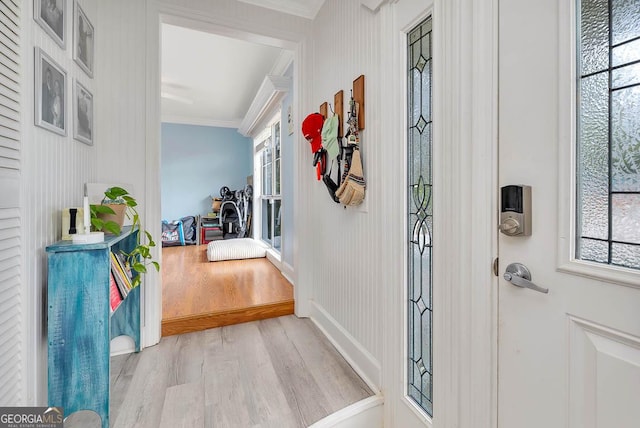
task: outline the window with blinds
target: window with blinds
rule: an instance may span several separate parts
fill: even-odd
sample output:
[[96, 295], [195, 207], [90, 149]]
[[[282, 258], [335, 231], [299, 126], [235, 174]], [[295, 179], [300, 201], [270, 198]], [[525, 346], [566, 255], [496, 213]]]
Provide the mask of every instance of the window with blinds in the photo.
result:
[[23, 405], [23, 337], [21, 279], [21, 230], [19, 204], [20, 182], [20, 30], [21, 13], [19, 0], [0, 0], [0, 406]]

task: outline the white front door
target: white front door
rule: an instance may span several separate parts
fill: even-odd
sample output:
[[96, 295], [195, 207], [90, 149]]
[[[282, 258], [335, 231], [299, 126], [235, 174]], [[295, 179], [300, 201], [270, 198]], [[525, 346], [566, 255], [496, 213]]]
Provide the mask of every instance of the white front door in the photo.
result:
[[[576, 95], [575, 60], [576, 17], [581, 19], [572, 0], [499, 0], [499, 186], [529, 184], [532, 189], [532, 234], [526, 237], [514, 237], [499, 233], [498, 369], [498, 428], [571, 427], [628, 428], [640, 426], [640, 271], [575, 260], [577, 216], [573, 207], [577, 188], [584, 189], [583, 199], [590, 203], [603, 182], [609, 193], [593, 207], [600, 215], [577, 209], [584, 225], [582, 236], [589, 235], [597, 222], [604, 222], [604, 235], [591, 242], [604, 249], [617, 247], [616, 241], [636, 241], [640, 228], [637, 192], [615, 192], [615, 180], [604, 180], [587, 165], [582, 171], [593, 183], [580, 186], [575, 180], [575, 142], [576, 100], [581, 99], [587, 116], [602, 114], [604, 119], [617, 120], [607, 103], [615, 103], [618, 92], [608, 92], [605, 70], [605, 95], [597, 107], [589, 107], [591, 82], [579, 81], [583, 90]], [[581, 154], [589, 162], [604, 165], [604, 173], [617, 167], [608, 158], [606, 137], [615, 138], [615, 131], [591, 125], [588, 117], [580, 131], [585, 138], [596, 138], [590, 132], [603, 136], [595, 146], [597, 154]], [[529, 269], [534, 284], [549, 290], [547, 294], [513, 285], [502, 277], [510, 263], [521, 263]], [[612, 13], [611, 23], [618, 26], [623, 8], [631, 8], [632, 22], [639, 22], [640, 1], [582, 1], [592, 8], [621, 8]], [[583, 31], [603, 32], [609, 21], [605, 16], [604, 21], [591, 20], [583, 24]], [[631, 87], [630, 106], [636, 113], [623, 113], [624, 120], [636, 118], [640, 99]], [[620, 223], [635, 224], [624, 237], [620, 230]], [[637, 259], [640, 246], [626, 246]], [[582, 240], [586, 257], [599, 258], [595, 253], [587, 253], [587, 242]], [[637, 143], [640, 137], [637, 125], [631, 138]], [[598, 46], [586, 61], [592, 61], [602, 46]], [[618, 42], [605, 34], [605, 44]], [[605, 52], [604, 57], [609, 61], [616, 56]], [[637, 176], [627, 177], [636, 184], [640, 181]]]

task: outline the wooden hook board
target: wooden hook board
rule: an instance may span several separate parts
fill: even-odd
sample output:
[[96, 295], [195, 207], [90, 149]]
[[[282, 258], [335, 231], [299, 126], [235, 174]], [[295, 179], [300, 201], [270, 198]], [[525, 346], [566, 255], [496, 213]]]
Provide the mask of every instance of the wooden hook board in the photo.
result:
[[343, 97], [344, 93], [342, 89], [334, 95], [334, 105], [335, 113], [338, 117], [338, 138], [343, 138], [343, 127], [342, 123], [343, 111]]
[[358, 103], [358, 126], [359, 130], [365, 130], [365, 76], [361, 74], [358, 78], [353, 81], [353, 97], [355, 102]]
[[325, 102], [324, 103], [320, 105], [320, 109], [319, 111], [320, 113], [323, 117], [325, 120], [328, 116], [328, 104], [329, 103]]

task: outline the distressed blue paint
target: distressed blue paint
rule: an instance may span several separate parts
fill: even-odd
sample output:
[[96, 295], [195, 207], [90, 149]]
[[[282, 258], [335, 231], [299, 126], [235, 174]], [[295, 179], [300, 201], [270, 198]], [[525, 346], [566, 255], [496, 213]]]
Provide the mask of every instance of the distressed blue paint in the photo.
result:
[[103, 428], [109, 428], [109, 422], [110, 338], [124, 334], [132, 337], [136, 346], [136, 351], [140, 351], [140, 287], [133, 290], [111, 316], [109, 281], [110, 251], [129, 250], [135, 245], [135, 234], [126, 228], [120, 236], [106, 236], [105, 242], [96, 244], [76, 245], [69, 241], [61, 241], [47, 247], [48, 263], [48, 394], [50, 406], [62, 406], [66, 416], [79, 410], [92, 410], [101, 417]]
[[129, 336], [134, 340], [136, 353], [140, 350], [140, 287], [136, 287], [129, 293], [127, 297], [117, 308], [111, 317], [111, 339], [123, 335]]

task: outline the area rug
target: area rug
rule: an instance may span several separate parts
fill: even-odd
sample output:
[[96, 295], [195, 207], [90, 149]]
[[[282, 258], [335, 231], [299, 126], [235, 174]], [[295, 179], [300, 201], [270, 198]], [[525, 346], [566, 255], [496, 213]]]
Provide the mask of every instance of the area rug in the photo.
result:
[[235, 260], [265, 257], [267, 246], [259, 241], [249, 238], [235, 238], [237, 239], [218, 240], [209, 242], [207, 248], [207, 257], [209, 261], [214, 261]]

